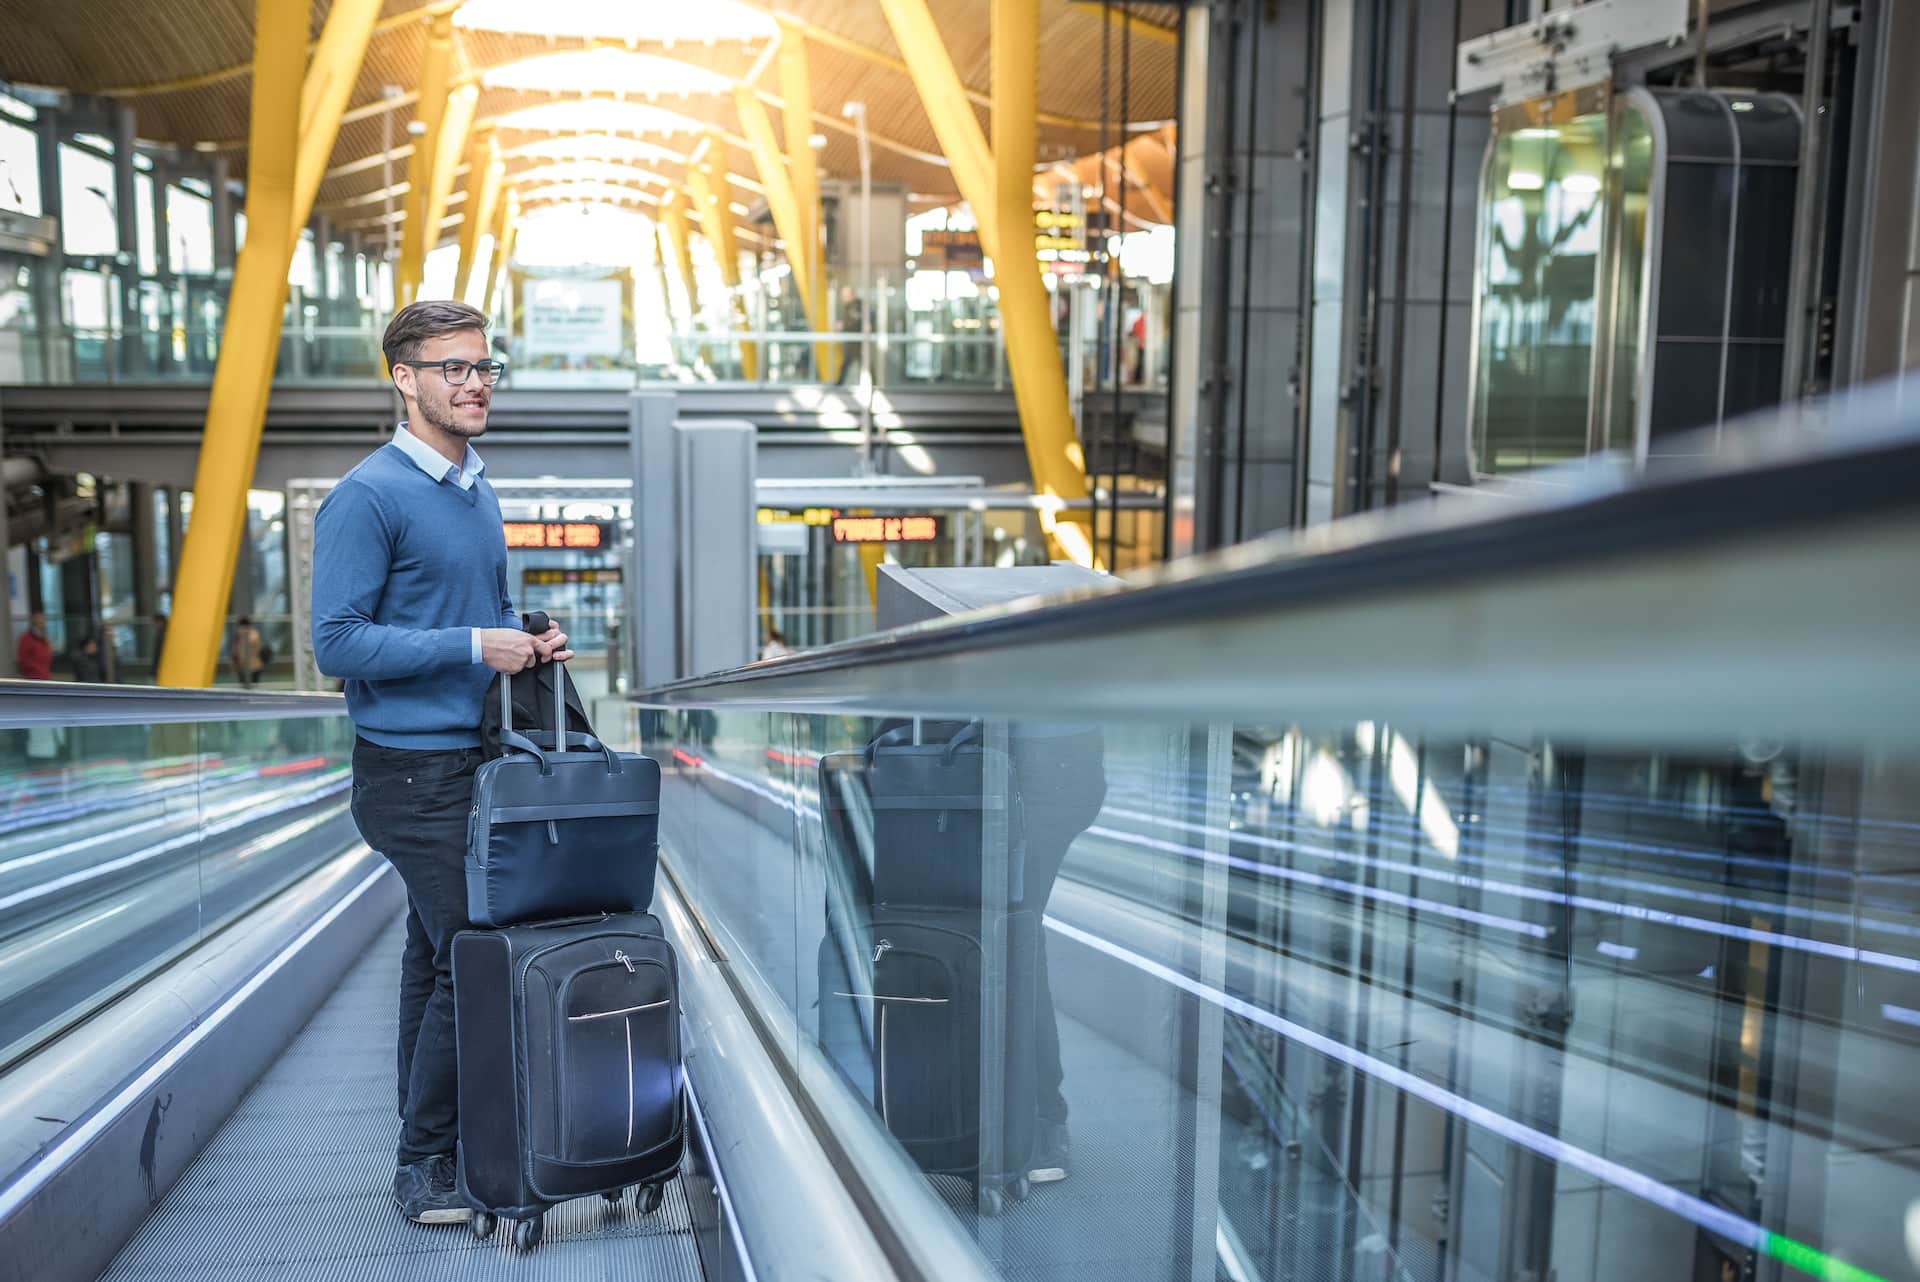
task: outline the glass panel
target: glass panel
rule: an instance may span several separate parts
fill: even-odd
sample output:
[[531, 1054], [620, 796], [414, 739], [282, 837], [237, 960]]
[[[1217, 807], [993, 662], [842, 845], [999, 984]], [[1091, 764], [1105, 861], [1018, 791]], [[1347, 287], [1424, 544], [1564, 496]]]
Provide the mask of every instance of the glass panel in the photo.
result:
[[0, 209], [13, 210], [36, 216], [43, 212], [38, 157], [38, 137], [35, 130], [9, 120], [0, 119]]
[[1647, 119], [1637, 107], [1622, 104], [1610, 153], [1610, 178], [1619, 203], [1613, 215], [1617, 241], [1610, 323], [1612, 340], [1605, 448], [1626, 451], [1634, 449], [1639, 413], [1639, 390], [1648, 319], [1645, 313], [1649, 210], [1653, 162], [1653, 138]]
[[171, 265], [176, 273], [210, 275], [214, 272], [212, 225], [212, 201], [175, 185], [167, 189], [167, 215]]
[[804, 1090], [885, 1137], [892, 1164], [866, 1175], [915, 1214], [955, 1216], [1004, 1277], [1446, 1280], [1913, 1276], [1905, 1238], [1920, 1131], [1895, 1084], [1920, 1072], [1920, 762], [1834, 745], [1765, 741], [1731, 732], [1630, 750], [1546, 737], [1440, 734], [1366, 720], [1307, 727], [1279, 718], [1215, 725], [841, 717], [747, 710], [636, 712], [643, 740], [666, 768], [665, 859], [796, 1052]]
[[112, 162], [92, 152], [62, 143], [59, 155], [62, 194], [61, 219], [62, 243], [67, 254], [81, 256], [115, 254], [119, 249], [114, 197], [114, 168]]
[[0, 1066], [4, 1066], [135, 984], [162, 964], [352, 845], [356, 839], [347, 808], [351, 726], [342, 717], [148, 725], [0, 728], [0, 806], [7, 818], [0, 840]]
[[1597, 296], [1607, 116], [1596, 111], [1557, 125], [1516, 129], [1494, 137], [1480, 203], [1478, 348], [1474, 431], [1478, 466], [1485, 473], [1513, 473], [1586, 453], [1590, 371]]
[[134, 179], [137, 233], [137, 257], [138, 269], [141, 274], [151, 276], [157, 272], [158, 240], [154, 217], [153, 177], [147, 173], [136, 173]]

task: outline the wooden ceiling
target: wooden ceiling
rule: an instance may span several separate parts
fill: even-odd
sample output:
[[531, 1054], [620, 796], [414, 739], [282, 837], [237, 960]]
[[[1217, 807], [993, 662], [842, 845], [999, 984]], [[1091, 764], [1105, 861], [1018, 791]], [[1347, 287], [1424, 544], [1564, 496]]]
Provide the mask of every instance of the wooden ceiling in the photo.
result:
[[[141, 140], [229, 156], [236, 176], [244, 176], [254, 0], [11, 0], [25, 14], [0, 25], [0, 78], [114, 97], [133, 106]], [[1101, 146], [1116, 143], [1124, 55], [1129, 120], [1145, 137], [1127, 152], [1140, 182], [1164, 181], [1153, 204], [1171, 205], [1170, 134], [1160, 128], [1173, 117], [1176, 79], [1175, 4], [1133, 4], [1131, 26], [1096, 2], [1041, 0], [1040, 163], [1057, 171], [1080, 158], [1096, 174]], [[858, 176], [854, 130], [840, 110], [848, 100], [867, 103], [875, 180], [903, 182], [924, 203], [946, 203], [957, 190], [877, 0], [779, 0], [778, 13], [806, 35], [816, 130], [828, 139], [819, 163], [827, 176]], [[386, 0], [316, 204], [341, 228], [376, 226], [385, 215], [389, 142], [393, 183], [404, 191], [411, 99], [385, 111], [387, 86], [410, 90], [417, 78], [429, 13], [449, 7], [446, 0]], [[927, 0], [985, 129], [990, 57], [988, 7], [982, 0]], [[474, 75], [520, 59], [587, 45], [579, 39], [458, 30], [455, 63]], [[665, 99], [660, 103], [718, 130], [727, 141], [726, 169], [750, 182], [736, 185], [734, 199], [751, 204], [753, 167], [731, 94]], [[689, 44], [639, 46], [738, 79], [754, 65], [758, 46]], [[482, 122], [554, 95], [493, 88], [482, 89], [476, 118]], [[755, 82], [780, 127], [779, 76], [769, 66]], [[681, 135], [653, 139], [684, 155], [697, 140]], [[502, 129], [496, 135], [504, 148], [538, 137]], [[317, 36], [331, 0], [314, 0], [312, 26]], [[682, 166], [648, 165], [678, 184]], [[1147, 215], [1150, 202], [1136, 198], [1131, 212]], [[517, 173], [540, 162], [525, 160], [509, 165]]]

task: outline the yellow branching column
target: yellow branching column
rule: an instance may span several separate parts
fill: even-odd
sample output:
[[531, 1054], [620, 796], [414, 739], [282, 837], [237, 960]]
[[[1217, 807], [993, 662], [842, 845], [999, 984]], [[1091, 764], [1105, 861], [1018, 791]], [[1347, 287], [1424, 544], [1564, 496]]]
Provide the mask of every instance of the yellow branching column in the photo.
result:
[[455, 299], [465, 302], [477, 263], [481, 235], [492, 230], [495, 208], [504, 177], [504, 164], [500, 157], [498, 145], [489, 126], [482, 137], [477, 137], [469, 155], [469, 168], [459, 243], [459, 257], [453, 294]]
[[425, 257], [438, 247], [460, 159], [465, 150], [477, 103], [478, 87], [468, 83], [450, 93], [441, 122], [424, 215], [423, 238], [420, 265], [423, 282]]
[[510, 270], [511, 256], [518, 228], [520, 208], [517, 191], [509, 190], [497, 204], [497, 222], [494, 232], [494, 247], [488, 270], [487, 282], [480, 308], [491, 317], [496, 286]]
[[[781, 21], [778, 62], [783, 99], [783, 119], [795, 206], [802, 224], [801, 233], [807, 265], [806, 292], [802, 294], [811, 330], [826, 333], [829, 324], [828, 285], [825, 261], [818, 171], [812, 143], [813, 128], [809, 65], [805, 38], [801, 30], [790, 22]], [[822, 381], [833, 382], [839, 378], [842, 348], [835, 342], [820, 342], [815, 345], [816, 370]], [[795, 252], [790, 248], [790, 262]]]
[[[1084, 501], [1089, 493], [1082, 450], [1076, 434], [1057, 339], [1032, 247], [1032, 169], [1035, 156], [1039, 0], [992, 0], [993, 145], [990, 149], [924, 0], [879, 0], [961, 192], [974, 211], [985, 250], [993, 262], [1008, 360], [1034, 484], [1042, 495], [1064, 501]], [[1081, 565], [1094, 565], [1089, 512], [1041, 512], [1054, 550]]]
[[[815, 259], [808, 251], [808, 237], [812, 234], [811, 223], [801, 214], [795, 190], [765, 107], [751, 88], [742, 84], [736, 91], [736, 105], [775, 226], [786, 247], [786, 255], [796, 289], [805, 310], [809, 327], [816, 331], [824, 330], [825, 308], [818, 307], [810, 285]], [[816, 345], [816, 354], [826, 345]]]
[[416, 298], [424, 270], [424, 256], [436, 238], [425, 224], [430, 185], [437, 156], [441, 123], [447, 108], [453, 56], [453, 35], [451, 11], [433, 16], [421, 64], [415, 120], [424, 130], [415, 135], [409, 161], [400, 254], [395, 277], [396, 307], [405, 305]]
[[379, 4], [336, 0], [308, 69], [308, 9], [278, 0], [257, 0], [245, 209], [250, 233], [236, 264], [194, 483], [194, 514], [181, 548], [171, 620], [157, 678], [163, 686], [206, 686], [215, 678], [237, 553], [246, 531], [247, 505], [283, 323], [289, 264], [373, 28]]
[[666, 235], [676, 275], [681, 284], [686, 307], [686, 331], [689, 335], [697, 329], [697, 320], [700, 307], [696, 277], [691, 256], [691, 234], [684, 205], [691, 205], [683, 189], [676, 189], [664, 199], [659, 211], [659, 229]]
[[[710, 139], [704, 157], [687, 168], [694, 200], [705, 233], [731, 298], [730, 313], [743, 331], [751, 328], [741, 291], [738, 239], [725, 181], [723, 141], [716, 137]], [[750, 383], [758, 381], [758, 345], [744, 337], [740, 342], [740, 361], [743, 378]]]

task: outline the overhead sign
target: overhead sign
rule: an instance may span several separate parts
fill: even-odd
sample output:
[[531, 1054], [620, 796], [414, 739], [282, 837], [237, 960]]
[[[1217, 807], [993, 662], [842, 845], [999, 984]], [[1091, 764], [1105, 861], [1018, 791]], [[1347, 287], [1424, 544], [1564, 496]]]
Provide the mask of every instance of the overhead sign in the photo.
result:
[[786, 509], [759, 507], [756, 515], [757, 523], [761, 525], [790, 524], [803, 524], [809, 526], [828, 526], [838, 513], [837, 509], [821, 507], [810, 507], [798, 512]]
[[598, 550], [610, 544], [610, 528], [606, 522], [516, 522], [510, 521], [502, 524], [508, 549], [523, 548]]
[[623, 570], [617, 567], [545, 567], [529, 568], [523, 571], [522, 578], [523, 586], [557, 586], [581, 584], [618, 584], [623, 582]]
[[528, 282], [523, 313], [522, 350], [530, 356], [615, 357], [623, 355], [622, 283], [615, 279], [589, 280], [543, 279]]
[[922, 268], [932, 270], [973, 271], [984, 267], [984, 253], [978, 232], [966, 230], [930, 230], [922, 233], [922, 248], [917, 260]]
[[872, 516], [868, 517], [835, 517], [832, 524], [833, 536], [836, 543], [885, 543], [937, 541], [940, 535], [940, 518], [933, 516]]

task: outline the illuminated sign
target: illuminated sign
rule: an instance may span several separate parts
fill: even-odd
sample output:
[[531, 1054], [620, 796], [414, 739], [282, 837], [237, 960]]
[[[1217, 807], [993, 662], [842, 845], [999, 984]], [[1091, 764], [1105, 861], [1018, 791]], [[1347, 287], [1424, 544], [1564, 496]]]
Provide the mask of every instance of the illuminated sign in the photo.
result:
[[509, 549], [522, 548], [596, 550], [609, 545], [609, 527], [605, 522], [509, 522], [502, 523], [506, 545]]
[[1045, 230], [1068, 229], [1079, 227], [1082, 223], [1082, 218], [1074, 213], [1047, 209], [1034, 210], [1035, 227]]
[[931, 542], [939, 539], [940, 529], [939, 518], [932, 516], [889, 517], [872, 516], [868, 517], [837, 517], [832, 521], [833, 536], [836, 543], [874, 543]]
[[819, 507], [809, 507], [798, 513], [791, 510], [760, 507], [755, 515], [759, 525], [800, 524], [823, 527], [829, 525], [838, 514], [838, 509]]
[[596, 567], [574, 568], [541, 567], [525, 569], [522, 574], [523, 586], [555, 586], [581, 584], [618, 584], [624, 581], [621, 567]]

